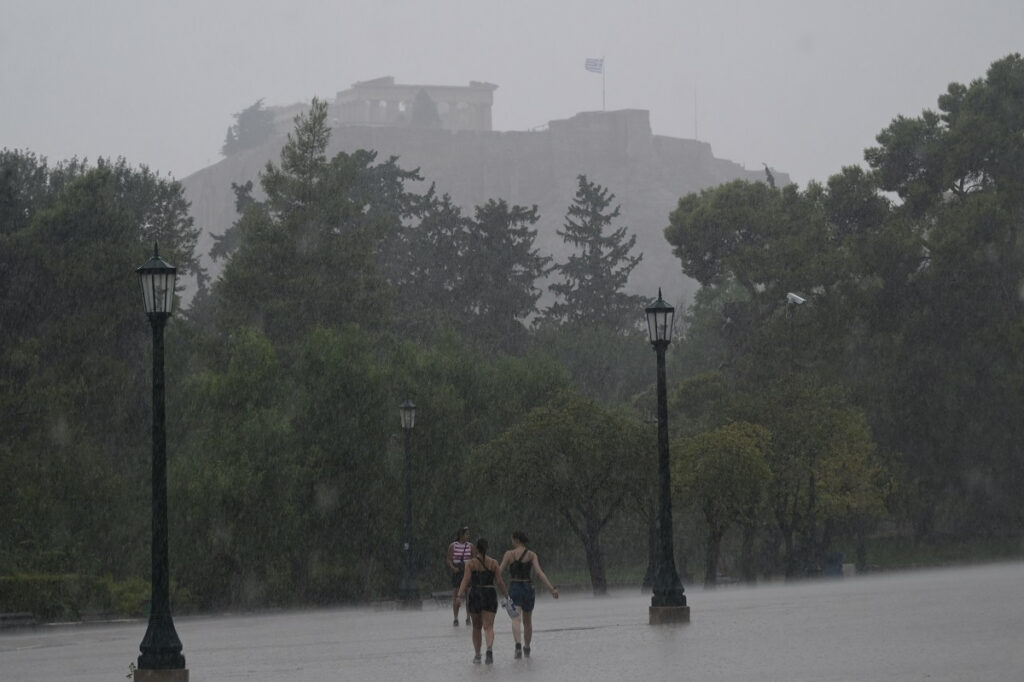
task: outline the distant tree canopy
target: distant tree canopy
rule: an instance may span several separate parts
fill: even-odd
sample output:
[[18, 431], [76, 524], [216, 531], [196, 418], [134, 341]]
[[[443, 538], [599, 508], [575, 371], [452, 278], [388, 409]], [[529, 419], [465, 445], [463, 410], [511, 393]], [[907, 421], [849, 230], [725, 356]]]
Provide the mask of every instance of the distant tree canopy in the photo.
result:
[[274, 133], [274, 124], [273, 113], [263, 107], [263, 97], [245, 109], [233, 115], [237, 122], [228, 128], [221, 150], [222, 155], [229, 156], [244, 150], [260, 146], [272, 137]]

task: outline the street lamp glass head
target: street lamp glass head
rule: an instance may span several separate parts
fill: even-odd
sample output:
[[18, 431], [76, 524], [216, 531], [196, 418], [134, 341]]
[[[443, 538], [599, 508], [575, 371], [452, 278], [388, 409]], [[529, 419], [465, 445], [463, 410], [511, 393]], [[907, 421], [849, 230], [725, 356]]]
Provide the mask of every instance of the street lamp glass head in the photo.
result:
[[416, 405], [411, 401], [406, 399], [400, 406], [400, 410], [401, 424], [403, 429], [409, 430], [414, 429]]
[[664, 343], [670, 343], [674, 316], [674, 307], [665, 301], [659, 288], [658, 299], [650, 304], [645, 310], [648, 326], [650, 340], [651, 344]]
[[152, 315], [171, 314], [176, 282], [176, 268], [159, 257], [157, 244], [154, 244], [154, 255], [142, 266], [136, 269], [140, 279], [146, 313]]

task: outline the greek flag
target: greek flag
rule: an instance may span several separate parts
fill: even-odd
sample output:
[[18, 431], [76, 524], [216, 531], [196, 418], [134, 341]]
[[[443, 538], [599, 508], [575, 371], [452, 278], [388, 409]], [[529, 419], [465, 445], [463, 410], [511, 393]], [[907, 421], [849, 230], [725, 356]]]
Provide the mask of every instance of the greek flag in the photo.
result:
[[585, 61], [585, 69], [590, 72], [599, 73], [603, 73], [603, 66], [604, 58], [587, 58]]

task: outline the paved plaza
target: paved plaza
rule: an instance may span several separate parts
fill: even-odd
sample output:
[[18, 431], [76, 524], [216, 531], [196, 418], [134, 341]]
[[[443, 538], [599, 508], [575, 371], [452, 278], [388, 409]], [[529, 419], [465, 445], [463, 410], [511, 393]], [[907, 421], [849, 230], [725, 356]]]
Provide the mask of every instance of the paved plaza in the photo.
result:
[[[650, 626], [646, 620], [649, 597], [631, 589], [598, 599], [587, 594], [568, 594], [557, 600], [538, 597], [532, 658], [514, 661], [510, 619], [498, 613], [494, 666], [473, 665], [470, 629], [452, 626], [450, 608], [428, 599], [422, 611], [408, 612], [384, 607], [175, 618], [192, 682], [234, 680], [254, 682], [376, 680], [405, 680], [416, 682], [499, 679], [603, 682], [633, 679], [715, 681], [885, 681], [971, 682], [1024, 680], [1024, 563], [996, 565], [748, 587], [686, 588], [693, 621], [688, 625]], [[102, 624], [42, 627], [0, 634], [0, 680], [12, 682], [110, 682], [126, 679], [146, 627], [143, 621]]]

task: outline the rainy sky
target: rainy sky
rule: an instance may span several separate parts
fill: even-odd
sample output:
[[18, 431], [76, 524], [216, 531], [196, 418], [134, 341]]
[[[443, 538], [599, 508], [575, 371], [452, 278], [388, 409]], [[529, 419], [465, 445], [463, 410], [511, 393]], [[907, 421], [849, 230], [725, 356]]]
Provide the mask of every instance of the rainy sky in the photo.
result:
[[[709, 141], [716, 155], [757, 170], [764, 161], [802, 185], [862, 161], [862, 151], [896, 114], [915, 116], [934, 103], [950, 81], [966, 82], [983, 76], [990, 62], [1024, 49], [1024, 3], [1019, 0], [759, 0], [691, 2], [684, 0], [119, 0], [0, 0], [0, 147], [32, 150], [54, 161], [74, 156], [117, 156], [181, 178], [215, 162], [233, 115], [262, 97], [271, 106], [333, 97], [354, 82], [390, 75], [399, 83], [466, 84], [471, 80], [495, 82], [494, 129], [525, 130], [602, 106], [602, 85], [606, 109], [649, 109], [654, 133]], [[585, 58], [605, 58], [604, 76], [584, 70]]]

